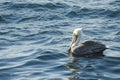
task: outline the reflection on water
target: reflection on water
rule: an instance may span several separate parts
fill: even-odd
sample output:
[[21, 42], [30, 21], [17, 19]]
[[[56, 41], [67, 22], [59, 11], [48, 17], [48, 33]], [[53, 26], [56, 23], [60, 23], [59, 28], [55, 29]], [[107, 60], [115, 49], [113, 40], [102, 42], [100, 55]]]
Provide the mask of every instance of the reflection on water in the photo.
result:
[[[74, 74], [74, 76], [70, 76], [69, 79], [72, 80], [82, 80], [80, 79], [84, 80], [95, 79], [95, 80], [100, 79], [104, 80], [107, 79], [114, 80], [112, 79], [119, 80], [120, 76], [119, 78], [119, 71], [120, 73], [119, 68], [119, 60], [120, 58], [108, 57], [102, 57], [100, 58], [83, 58], [79, 59], [79, 60], [78, 62], [70, 63], [66, 64], [66, 67], [69, 68], [71, 74]], [[115, 69], [116, 67], [116, 71]], [[113, 63], [115, 64], [112, 64]]]

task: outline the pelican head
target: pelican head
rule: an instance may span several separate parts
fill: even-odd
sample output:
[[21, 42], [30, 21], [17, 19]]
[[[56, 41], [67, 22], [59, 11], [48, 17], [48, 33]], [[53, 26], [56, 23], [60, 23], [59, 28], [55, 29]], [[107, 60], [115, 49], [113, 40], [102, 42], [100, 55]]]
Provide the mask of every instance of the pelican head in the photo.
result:
[[73, 35], [79, 36], [81, 34], [82, 28], [77, 28], [73, 31]]
[[80, 43], [81, 34], [82, 32], [82, 28], [77, 28], [73, 31], [73, 35], [72, 39], [68, 52], [72, 52], [72, 49]]

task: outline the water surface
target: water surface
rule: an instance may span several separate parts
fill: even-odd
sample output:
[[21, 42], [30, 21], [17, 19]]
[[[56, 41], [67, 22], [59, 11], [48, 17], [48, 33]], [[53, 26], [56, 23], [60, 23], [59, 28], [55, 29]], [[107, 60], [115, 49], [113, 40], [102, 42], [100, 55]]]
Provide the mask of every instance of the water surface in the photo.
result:
[[[120, 1], [118, 0], [61, 0], [1, 0], [0, 3], [0, 80], [120, 80], [120, 64], [119, 59], [120, 61]], [[110, 47], [104, 52], [105, 56], [104, 57], [88, 58], [80, 58], [78, 62], [72, 64], [70, 57], [68, 57], [66, 53], [70, 43], [73, 30], [79, 27], [83, 28], [82, 40], [80, 41], [93, 40], [99, 41]], [[75, 68], [77, 71], [70, 71]], [[71, 65], [74, 67], [67, 66], [65, 65]]]

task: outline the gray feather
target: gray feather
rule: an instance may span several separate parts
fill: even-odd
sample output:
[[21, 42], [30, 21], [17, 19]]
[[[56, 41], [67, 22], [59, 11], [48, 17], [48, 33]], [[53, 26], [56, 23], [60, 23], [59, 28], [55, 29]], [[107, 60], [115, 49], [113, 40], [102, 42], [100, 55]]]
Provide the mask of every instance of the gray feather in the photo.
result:
[[83, 43], [82, 43], [74, 48], [72, 53], [74, 57], [75, 56], [79, 56], [91, 54], [89, 55], [95, 55], [101, 53], [106, 49], [105, 45], [99, 42], [91, 41], [87, 41]]

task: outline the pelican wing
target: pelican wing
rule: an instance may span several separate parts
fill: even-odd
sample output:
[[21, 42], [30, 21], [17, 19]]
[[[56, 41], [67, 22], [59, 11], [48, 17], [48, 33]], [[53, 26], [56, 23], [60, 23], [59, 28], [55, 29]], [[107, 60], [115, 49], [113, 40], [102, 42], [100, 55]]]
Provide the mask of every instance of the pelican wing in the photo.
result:
[[73, 49], [73, 55], [76, 56], [81, 56], [90, 54], [91, 55], [92, 54], [93, 55], [97, 53], [101, 53], [106, 49], [105, 45], [98, 42], [91, 41], [87, 41], [77, 46]]

